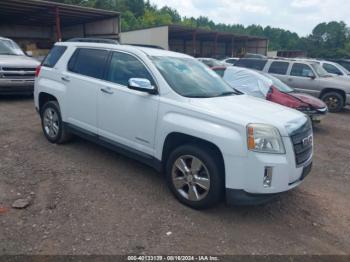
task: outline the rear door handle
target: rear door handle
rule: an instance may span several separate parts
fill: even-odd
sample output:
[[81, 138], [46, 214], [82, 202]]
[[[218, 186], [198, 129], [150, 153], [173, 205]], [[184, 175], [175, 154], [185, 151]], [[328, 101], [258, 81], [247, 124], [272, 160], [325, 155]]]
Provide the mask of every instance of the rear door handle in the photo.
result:
[[100, 89], [101, 91], [107, 94], [113, 94], [114, 93], [111, 89], [107, 87], [108, 88], [104, 88]]
[[66, 82], [70, 82], [70, 78], [67, 76], [62, 76], [61, 79], [62, 80]]

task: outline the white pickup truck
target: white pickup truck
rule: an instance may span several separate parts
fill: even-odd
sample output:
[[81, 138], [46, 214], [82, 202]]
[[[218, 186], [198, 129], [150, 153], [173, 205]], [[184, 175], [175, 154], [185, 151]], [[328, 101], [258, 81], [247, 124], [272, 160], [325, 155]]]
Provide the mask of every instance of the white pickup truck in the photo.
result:
[[67, 141], [73, 133], [139, 160], [165, 173], [169, 187], [179, 201], [193, 208], [206, 208], [216, 204], [225, 197], [228, 202], [234, 204], [255, 204], [265, 202], [279, 193], [287, 191], [299, 185], [311, 170], [313, 151], [313, 138], [312, 127], [308, 118], [300, 112], [256, 98], [241, 94], [230, 87], [214, 72], [190, 56], [178, 53], [156, 49], [114, 44], [74, 42], [57, 43], [36, 73], [34, 96], [36, 108], [42, 118], [42, 129], [47, 139], [53, 143], [62, 143]]
[[32, 58], [25, 54], [15, 42], [10, 39], [6, 38], [0, 37], [0, 94], [10, 95], [17, 94], [32, 94], [34, 86], [34, 76], [36, 67], [41, 64], [38, 61]]

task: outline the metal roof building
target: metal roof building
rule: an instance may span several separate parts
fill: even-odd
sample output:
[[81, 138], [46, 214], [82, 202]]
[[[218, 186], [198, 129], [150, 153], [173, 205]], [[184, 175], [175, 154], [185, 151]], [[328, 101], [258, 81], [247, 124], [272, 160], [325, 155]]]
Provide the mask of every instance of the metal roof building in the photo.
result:
[[154, 46], [158, 46], [168, 50], [185, 53], [197, 57], [231, 57], [244, 55], [246, 53], [254, 53], [266, 55], [268, 47], [268, 39], [263, 37], [244, 35], [233, 33], [215, 31], [197, 28], [193, 28], [177, 25], [169, 25], [165, 26], [155, 27], [123, 32], [121, 35], [121, 42], [124, 44], [138, 44]]
[[46, 1], [36, 0], [0, 0], [0, 36], [9, 37], [20, 43], [24, 42], [29, 43], [34, 42], [43, 45], [57, 41], [67, 39], [74, 37], [104, 37], [108, 38], [119, 39], [120, 29], [120, 13], [111, 11], [89, 8]]

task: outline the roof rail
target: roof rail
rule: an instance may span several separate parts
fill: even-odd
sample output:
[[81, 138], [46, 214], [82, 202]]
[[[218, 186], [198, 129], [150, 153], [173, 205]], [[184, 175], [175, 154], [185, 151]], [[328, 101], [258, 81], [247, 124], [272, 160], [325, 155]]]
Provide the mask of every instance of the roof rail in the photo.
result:
[[97, 43], [114, 44], [119, 45], [119, 42], [117, 40], [101, 38], [73, 38], [66, 41], [67, 42], [76, 42], [93, 43]]

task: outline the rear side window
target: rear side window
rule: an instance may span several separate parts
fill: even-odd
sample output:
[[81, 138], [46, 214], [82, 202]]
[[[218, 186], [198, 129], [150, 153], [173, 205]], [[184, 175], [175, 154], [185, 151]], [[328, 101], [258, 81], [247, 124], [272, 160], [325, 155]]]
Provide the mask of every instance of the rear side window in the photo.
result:
[[272, 62], [269, 69], [268, 73], [276, 74], [285, 75], [287, 74], [288, 66], [289, 68], [289, 63], [287, 62]]
[[259, 59], [239, 59], [235, 64], [235, 66], [243, 67], [252, 69], [262, 71], [264, 68], [267, 62], [267, 60]]
[[108, 55], [108, 51], [104, 50], [94, 49], [82, 48], [78, 48], [73, 55], [70, 60], [68, 64], [68, 70], [75, 73], [95, 78], [100, 79], [104, 79], [104, 71]]
[[67, 48], [68, 47], [62, 46], [54, 46], [44, 60], [42, 64], [43, 66], [53, 68], [64, 53]]
[[130, 78], [141, 78], [149, 80], [153, 85], [155, 84], [151, 75], [147, 69], [138, 59], [131, 55], [125, 53], [113, 52], [113, 53], [107, 73], [107, 78], [106, 80], [120, 85], [127, 86]]
[[308, 76], [313, 75], [314, 77], [314, 74], [310, 66], [306, 65], [307, 64], [295, 63], [292, 68], [290, 75], [292, 76], [305, 77], [310, 77]]
[[332, 74], [343, 75], [343, 74], [338, 68], [331, 64], [325, 63], [324, 62], [323, 67], [327, 72]]

